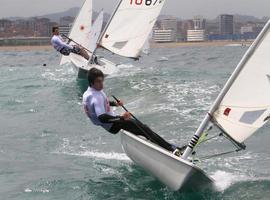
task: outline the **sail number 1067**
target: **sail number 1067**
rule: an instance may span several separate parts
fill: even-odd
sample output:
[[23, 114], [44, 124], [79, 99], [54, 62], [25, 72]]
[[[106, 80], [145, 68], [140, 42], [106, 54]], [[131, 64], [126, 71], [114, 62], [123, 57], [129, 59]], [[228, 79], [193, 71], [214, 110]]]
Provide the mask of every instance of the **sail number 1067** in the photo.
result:
[[130, 4], [132, 5], [136, 4], [134, 5], [142, 5], [144, 2], [146, 6], [156, 5], [156, 3], [160, 0], [130, 0]]

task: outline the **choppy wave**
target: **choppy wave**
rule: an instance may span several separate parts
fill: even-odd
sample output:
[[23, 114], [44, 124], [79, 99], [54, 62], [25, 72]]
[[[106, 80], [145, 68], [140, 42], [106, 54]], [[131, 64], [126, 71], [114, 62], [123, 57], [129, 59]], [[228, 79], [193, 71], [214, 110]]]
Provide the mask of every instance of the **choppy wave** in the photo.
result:
[[[168, 199], [172, 200], [219, 199], [268, 199], [268, 194], [270, 190], [269, 151], [269, 126], [248, 141], [249, 151], [218, 158], [214, 158], [200, 164], [202, 168], [216, 180], [216, 190], [199, 191], [193, 194], [172, 192], [140, 167], [136, 166], [121, 150], [120, 141], [103, 130], [91, 125], [84, 115], [81, 105], [81, 97], [84, 90], [83, 83], [76, 80], [77, 75], [71, 66], [58, 66], [58, 57], [54, 52], [33, 52], [17, 53], [2, 52], [1, 57], [1, 81], [1, 97], [0, 106], [3, 114], [0, 118], [0, 126], [3, 131], [0, 142], [1, 166], [1, 193], [9, 197], [2, 196], [3, 199], [103, 199]], [[240, 48], [212, 47], [214, 48], [199, 48], [155, 49], [148, 57], [144, 57], [138, 62], [129, 61], [119, 66], [120, 72], [106, 79], [106, 92], [117, 96], [126, 102], [126, 106], [137, 116], [165, 138], [176, 144], [186, 144], [191, 138], [197, 127], [245, 50]], [[199, 153], [207, 155], [227, 147], [221, 140], [215, 140], [198, 149]], [[164, 56], [169, 57], [168, 62], [157, 62], [158, 58]], [[117, 113], [124, 112], [118, 107]], [[43, 68], [42, 63], [48, 64]]]

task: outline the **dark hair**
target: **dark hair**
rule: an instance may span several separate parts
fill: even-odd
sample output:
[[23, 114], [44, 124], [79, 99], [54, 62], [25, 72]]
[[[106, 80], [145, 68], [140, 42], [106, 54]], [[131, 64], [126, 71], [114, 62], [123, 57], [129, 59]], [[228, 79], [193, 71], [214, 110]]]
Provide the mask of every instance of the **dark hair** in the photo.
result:
[[58, 29], [60, 28], [58, 26], [54, 26], [53, 28], [52, 26], [52, 31], [53, 33]]
[[93, 85], [95, 80], [99, 77], [105, 78], [104, 77], [104, 75], [102, 71], [96, 68], [93, 68], [89, 70], [88, 75], [88, 80], [89, 86], [92, 86]]

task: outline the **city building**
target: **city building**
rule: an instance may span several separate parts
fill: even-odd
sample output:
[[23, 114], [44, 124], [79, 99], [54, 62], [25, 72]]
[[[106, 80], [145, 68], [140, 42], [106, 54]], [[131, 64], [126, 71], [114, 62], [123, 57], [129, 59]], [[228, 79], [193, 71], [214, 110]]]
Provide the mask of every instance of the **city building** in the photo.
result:
[[176, 38], [177, 41], [183, 41], [184, 39], [185, 34], [184, 34], [182, 30], [183, 22], [184, 21], [177, 21], [177, 25]]
[[205, 41], [206, 38], [205, 35], [206, 21], [207, 20], [200, 16], [195, 16], [193, 20], [193, 28], [188, 30], [187, 31], [187, 41], [190, 42], [200, 42]]
[[175, 42], [176, 40], [176, 35], [175, 31], [171, 29], [167, 30], [158, 29], [153, 31], [153, 35], [152, 37], [154, 41], [160, 43], [165, 42], [163, 43], [168, 42]]
[[12, 25], [12, 21], [5, 19], [1, 19], [0, 22], [0, 27], [1, 31], [5, 31], [3, 30], [10, 28]]
[[242, 26], [240, 32], [242, 35], [248, 33], [253, 33], [253, 26], [249, 25], [245, 26]]
[[187, 30], [187, 41], [190, 42], [201, 42], [205, 41], [206, 37], [205, 36], [205, 30]]
[[177, 19], [175, 18], [164, 18], [156, 23], [155, 27], [153, 28], [153, 32], [152, 39], [156, 42], [176, 42], [177, 40], [177, 30], [178, 28], [177, 23]]
[[205, 31], [206, 29], [206, 34], [219, 34], [220, 30], [219, 29], [219, 22], [214, 20], [207, 20], [206, 22], [206, 26]]
[[60, 25], [63, 26], [69, 26], [70, 24], [74, 24], [73, 23], [75, 19], [75, 18], [70, 16], [66, 16], [61, 18], [60, 19]]
[[10, 20], [5, 19], [1, 19], [0, 22], [0, 38], [3, 37], [7, 37], [5, 36], [11, 35], [12, 31], [13, 22]]
[[224, 15], [220, 15], [220, 25], [219, 23], [220, 33], [222, 35], [230, 35], [234, 34], [234, 19], [233, 15], [222, 14]]
[[187, 30], [191, 30], [194, 29], [194, 24], [193, 20], [185, 20], [180, 24], [179, 25], [178, 30], [181, 35], [183, 41], [186, 41], [187, 39]]
[[194, 30], [205, 30], [206, 26], [206, 19], [201, 16], [195, 16], [193, 20], [194, 26]]
[[161, 20], [160, 24], [160, 28], [164, 30], [174, 30], [176, 33], [177, 29], [177, 19], [172, 17], [170, 18], [166, 18]]
[[69, 35], [70, 29], [71, 29], [71, 25], [60, 25], [59, 28], [60, 35], [63, 35], [61, 34], [65, 35]]

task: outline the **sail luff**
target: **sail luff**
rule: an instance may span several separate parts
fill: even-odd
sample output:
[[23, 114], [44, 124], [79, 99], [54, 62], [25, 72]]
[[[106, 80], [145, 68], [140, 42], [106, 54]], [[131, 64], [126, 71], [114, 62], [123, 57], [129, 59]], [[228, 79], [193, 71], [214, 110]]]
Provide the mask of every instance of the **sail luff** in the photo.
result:
[[97, 42], [99, 37], [101, 33], [103, 23], [104, 19], [104, 13], [103, 8], [99, 13], [99, 14], [92, 26], [92, 28], [90, 36], [90, 48], [89, 48], [91, 52], [95, 51], [95, 50], [97, 47], [98, 42]]
[[[268, 33], [270, 26], [270, 20], [269, 20], [259, 35], [245, 54], [227, 82], [215, 101], [211, 108], [202, 122], [188, 146], [183, 155], [182, 158], [187, 159], [191, 154], [195, 145], [197, 144], [197, 142], [205, 130], [212, 118], [214, 114], [220, 105], [226, 95], [243, 69], [250, 58], [254, 53], [266, 34]], [[234, 140], [236, 144], [240, 143]], [[233, 139], [232, 137], [229, 138]]]

